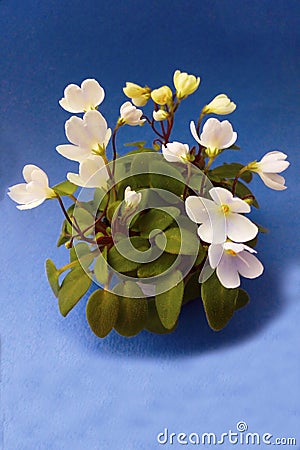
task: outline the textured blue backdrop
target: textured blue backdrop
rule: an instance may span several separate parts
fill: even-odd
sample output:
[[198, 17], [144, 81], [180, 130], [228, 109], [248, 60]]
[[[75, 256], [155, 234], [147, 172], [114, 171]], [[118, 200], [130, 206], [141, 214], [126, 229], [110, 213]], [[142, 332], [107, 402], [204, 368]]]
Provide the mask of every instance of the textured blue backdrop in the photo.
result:
[[[268, 432], [280, 437], [294, 436], [299, 439], [299, 316], [300, 268], [298, 234], [299, 226], [299, 89], [299, 2], [292, 0], [226, 0], [153, 1], [146, 3], [140, 1], [50, 0], [46, 2], [2, 0], [0, 4], [1, 56], [1, 151], [0, 155], [1, 303], [1, 349], [3, 448], [7, 450], [107, 450], [147, 450], [159, 448], [155, 436], [166, 427], [172, 432], [224, 432], [235, 429], [237, 421], [245, 420], [252, 432]], [[56, 204], [48, 203], [35, 210], [20, 213], [5, 194], [8, 186], [21, 181], [21, 169], [25, 163], [34, 163], [46, 169], [52, 184], [61, 180], [75, 164], [63, 160], [55, 151], [55, 146], [65, 142], [63, 124], [68, 116], [58, 105], [64, 86], [71, 82], [80, 83], [84, 78], [96, 77], [105, 88], [107, 94], [102, 110], [110, 122], [117, 118], [117, 108], [125, 100], [120, 88], [129, 80], [156, 86], [171, 82], [171, 74], [178, 68], [202, 77], [200, 89], [194, 97], [186, 101], [177, 130], [182, 140], [192, 143], [187, 124], [196, 115], [201, 105], [218, 93], [225, 92], [239, 105], [231, 119], [239, 135], [242, 162], [246, 162], [276, 148], [288, 153], [292, 165], [286, 174], [289, 189], [279, 193], [269, 190], [258, 180], [254, 183], [262, 208], [252, 216], [272, 231], [260, 240], [259, 248], [266, 270], [261, 278], [245, 284], [252, 297], [251, 305], [237, 314], [231, 324], [222, 332], [214, 333], [207, 326], [200, 303], [196, 302], [186, 307], [177, 330], [173, 335], [162, 337], [144, 333], [135, 338], [125, 339], [113, 334], [103, 341], [96, 340], [85, 322], [83, 300], [64, 320], [58, 313], [56, 302], [44, 276], [44, 261], [48, 256], [61, 265], [66, 259], [65, 251], [54, 248], [62, 216]], [[122, 136], [131, 139], [129, 128]], [[182, 448], [175, 444], [164, 447]]]

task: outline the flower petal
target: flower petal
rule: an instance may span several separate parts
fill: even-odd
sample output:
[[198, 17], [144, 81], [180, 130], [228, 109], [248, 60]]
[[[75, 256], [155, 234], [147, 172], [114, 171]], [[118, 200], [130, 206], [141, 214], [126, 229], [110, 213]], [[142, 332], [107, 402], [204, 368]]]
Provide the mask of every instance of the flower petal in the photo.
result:
[[217, 277], [218, 277], [221, 283], [224, 287], [229, 289], [232, 288], [236, 288], [240, 286], [240, 279], [235, 263], [235, 256], [231, 256], [227, 254], [223, 254], [221, 261], [216, 270]]
[[95, 110], [91, 110], [84, 114], [84, 121], [87, 133], [89, 137], [89, 142], [97, 143], [103, 145], [106, 138], [107, 127], [107, 123], [105, 119], [101, 113]]
[[42, 204], [45, 200], [45, 198], [41, 198], [43, 199], [36, 200], [29, 203], [28, 203], [21, 205], [17, 205], [16, 207], [20, 210], [25, 210], [32, 209]]
[[224, 249], [222, 244], [211, 244], [208, 249], [208, 253], [209, 263], [211, 267], [211, 268], [215, 269], [219, 264], [221, 260], [223, 253], [224, 253]]
[[251, 279], [255, 278], [261, 275], [264, 269], [263, 265], [262, 264], [258, 259], [257, 257], [246, 251], [242, 251], [241, 253], [237, 254], [236, 259], [236, 266], [239, 273], [244, 277]]
[[86, 106], [94, 106], [94, 107], [99, 105], [103, 102], [105, 95], [104, 89], [102, 88], [98, 82], [94, 79], [87, 79], [82, 82], [81, 86], [83, 93]]
[[258, 231], [258, 227], [254, 224], [247, 218], [241, 215], [234, 213], [229, 213], [226, 218], [227, 230], [227, 234], [228, 238], [234, 241], [239, 242], [246, 242], [251, 240], [257, 235]]
[[277, 190], [285, 190], [287, 187], [283, 184], [285, 184], [285, 178], [277, 174], [265, 173], [260, 173], [261, 172], [258, 173], [265, 185], [272, 189]]
[[64, 144], [66, 145], [61, 145], [56, 147], [57, 152], [66, 158], [75, 161], [80, 162], [88, 158], [90, 154], [90, 150], [80, 148], [80, 147], [70, 144]]
[[196, 141], [196, 143], [197, 141], [200, 145], [201, 143], [200, 139], [197, 133], [196, 126], [193, 120], [192, 122], [191, 120], [190, 125], [190, 130], [192, 135]]
[[29, 165], [25, 165], [22, 172], [24, 180], [28, 183], [29, 182], [32, 180], [32, 174], [34, 170], [41, 170], [36, 165], [28, 164]]
[[226, 205], [231, 203], [233, 198], [233, 196], [231, 192], [226, 189], [219, 187], [214, 187], [209, 190], [210, 195], [216, 204], [219, 205], [226, 204]]

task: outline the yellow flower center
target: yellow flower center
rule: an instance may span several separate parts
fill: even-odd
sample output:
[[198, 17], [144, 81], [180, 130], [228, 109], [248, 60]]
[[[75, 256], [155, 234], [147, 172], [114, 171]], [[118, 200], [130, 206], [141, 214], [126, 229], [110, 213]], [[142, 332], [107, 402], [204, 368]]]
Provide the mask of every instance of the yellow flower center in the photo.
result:
[[233, 249], [229, 249], [224, 251], [228, 254], [229, 254], [233, 256], [237, 256], [237, 253], [232, 250]]
[[222, 203], [221, 208], [224, 214], [227, 214], [230, 210], [229, 206], [225, 204], [223, 204]]

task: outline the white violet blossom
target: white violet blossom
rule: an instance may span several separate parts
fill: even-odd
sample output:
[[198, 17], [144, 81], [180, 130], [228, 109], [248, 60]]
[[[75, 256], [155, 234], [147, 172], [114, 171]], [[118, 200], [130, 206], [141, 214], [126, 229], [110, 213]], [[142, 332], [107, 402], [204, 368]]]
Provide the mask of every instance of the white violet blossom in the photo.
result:
[[188, 144], [184, 144], [179, 142], [173, 141], [175, 142], [169, 143], [167, 144], [162, 146], [162, 152], [165, 159], [169, 162], [185, 162], [189, 161], [190, 154], [190, 150]]
[[233, 197], [232, 193], [225, 189], [220, 187], [214, 187], [209, 190], [210, 195], [213, 200], [195, 196], [190, 196], [185, 200], [186, 213], [191, 220], [196, 223], [201, 224], [198, 230], [198, 234], [201, 239], [208, 243], [213, 243], [217, 244], [225, 242], [226, 237], [237, 242], [247, 242], [254, 238], [258, 232], [257, 226], [240, 213], [248, 213], [251, 211], [249, 204], [237, 197]]
[[96, 109], [98, 105], [100, 105], [104, 99], [105, 95], [104, 89], [100, 85], [95, 79], [87, 79], [82, 82], [81, 87], [75, 84], [71, 84], [66, 87], [64, 91], [64, 96], [59, 102], [60, 106], [69, 112], [74, 113], [79, 113], [88, 111]]
[[277, 174], [287, 169], [290, 164], [287, 160], [286, 162], [287, 155], [282, 152], [278, 151], [271, 151], [264, 155], [260, 161], [251, 163], [248, 166], [249, 170], [258, 173], [265, 185], [272, 189], [277, 190], [282, 190], [286, 189], [284, 177]]
[[252, 254], [257, 252], [249, 246], [239, 243], [229, 242], [221, 244], [213, 244], [209, 246], [208, 253], [209, 263], [212, 269], [216, 269], [217, 276], [222, 285], [226, 288], [237, 288], [240, 284], [240, 275], [246, 278], [252, 279], [261, 275], [264, 269], [262, 263]]
[[104, 161], [102, 157], [98, 155], [93, 155], [88, 158], [80, 163], [79, 168], [79, 174], [69, 172], [67, 175], [67, 179], [72, 183], [78, 186], [82, 187], [91, 188], [106, 187], [106, 183], [109, 177], [109, 175]]
[[136, 108], [132, 103], [128, 101], [121, 105], [120, 109], [120, 113], [119, 124], [122, 125], [126, 124], [132, 126], [143, 125], [145, 121], [145, 119], [141, 119], [141, 118], [143, 114], [142, 110]]
[[236, 142], [237, 138], [237, 133], [233, 131], [232, 126], [230, 122], [226, 120], [221, 122], [215, 118], [209, 118], [205, 123], [200, 137], [198, 136], [195, 124], [193, 121], [190, 124], [190, 129], [193, 136], [196, 141], [201, 145], [206, 148], [206, 152], [209, 157], [215, 156], [223, 149], [229, 148]]
[[127, 186], [124, 193], [124, 199], [126, 206], [126, 208], [130, 209], [135, 208], [138, 206], [141, 201], [142, 195], [139, 191], [139, 193], [133, 190], [132, 191], [130, 186]]
[[56, 148], [59, 154], [71, 160], [79, 162], [83, 161], [92, 155], [101, 155], [103, 154], [111, 136], [111, 129], [107, 127], [107, 122], [100, 112], [93, 110], [84, 114], [83, 119], [73, 115], [65, 124], [65, 132], [68, 139], [72, 144], [59, 145]]
[[38, 167], [34, 165], [25, 165], [22, 172], [24, 177], [25, 183], [21, 183], [13, 186], [9, 188], [8, 194], [11, 199], [17, 203], [20, 203], [17, 206], [18, 209], [23, 210], [31, 209], [38, 206], [43, 203], [47, 199], [54, 198], [57, 196], [53, 189], [50, 188], [47, 174], [43, 170]]

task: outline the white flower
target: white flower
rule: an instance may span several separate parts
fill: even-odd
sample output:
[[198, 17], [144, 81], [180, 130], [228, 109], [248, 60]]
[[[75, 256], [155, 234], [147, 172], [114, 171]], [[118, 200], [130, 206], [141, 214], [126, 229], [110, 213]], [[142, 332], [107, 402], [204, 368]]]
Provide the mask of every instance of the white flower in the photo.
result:
[[257, 173], [268, 187], [275, 190], [282, 190], [286, 189], [284, 177], [277, 174], [287, 169], [290, 164], [287, 160], [286, 162], [287, 155], [282, 152], [276, 151], [272, 151], [264, 155], [262, 159], [258, 162], [253, 162], [248, 165], [249, 170]]
[[126, 206], [126, 208], [136, 208], [139, 204], [141, 200], [142, 196], [142, 194], [137, 192], [133, 190], [132, 191], [130, 186], [127, 186], [124, 193], [124, 198]]
[[252, 223], [249, 219], [238, 213], [250, 213], [250, 207], [247, 203], [239, 198], [233, 197], [232, 193], [225, 189], [220, 187], [215, 187], [208, 190], [213, 200], [195, 196], [189, 196], [185, 202], [186, 212], [190, 219], [195, 222], [201, 224], [197, 231], [199, 236], [204, 242], [219, 244], [224, 243], [227, 237], [233, 241], [242, 242], [247, 242], [254, 238], [258, 233], [258, 229], [256, 225]]
[[162, 109], [157, 110], [159, 111], [153, 111], [153, 117], [155, 121], [162, 121], [167, 119], [170, 115], [168, 112]]
[[169, 162], [185, 162], [189, 161], [190, 153], [189, 147], [188, 144], [184, 144], [175, 141], [162, 146], [162, 152], [165, 159]]
[[216, 267], [216, 273], [219, 280], [225, 288], [237, 288], [240, 284], [240, 275], [246, 278], [252, 279], [261, 275], [264, 269], [260, 261], [252, 254], [257, 252], [246, 245], [232, 242], [226, 242], [222, 244], [211, 244], [208, 250], [208, 256], [210, 265], [214, 270]]
[[71, 173], [67, 173], [67, 179], [72, 183], [78, 186], [89, 188], [106, 187], [106, 183], [109, 177], [106, 167], [105, 163], [102, 157], [97, 155], [93, 155], [88, 158], [80, 163], [79, 168], [79, 174]]
[[103, 154], [111, 136], [111, 130], [107, 127], [107, 123], [101, 113], [95, 110], [84, 113], [83, 119], [73, 116], [65, 123], [65, 132], [68, 139], [72, 144], [60, 145], [56, 147], [56, 150], [63, 156], [71, 160], [80, 162], [83, 161], [92, 155], [99, 155]]
[[145, 121], [145, 119], [141, 119], [141, 118], [143, 114], [142, 110], [137, 109], [134, 105], [131, 104], [131, 102], [125, 102], [120, 108], [120, 113], [119, 124], [122, 125], [127, 124], [131, 126], [143, 125]]
[[224, 115], [232, 113], [236, 108], [236, 104], [229, 99], [226, 94], [219, 94], [208, 104], [203, 108], [202, 113], [203, 114], [208, 114], [212, 113], [222, 115]]
[[181, 72], [180, 70], [176, 70], [174, 73], [173, 78], [174, 85], [176, 89], [176, 95], [179, 100], [183, 99], [194, 92], [195, 92], [198, 87], [200, 83], [200, 77], [196, 77], [185, 72]]
[[132, 103], [137, 106], [143, 106], [147, 103], [150, 98], [151, 94], [151, 90], [148, 86], [143, 87], [134, 83], [130, 82], [126, 82], [126, 87], [123, 88], [123, 91], [126, 96], [132, 99]]
[[81, 87], [75, 84], [71, 84], [66, 87], [64, 91], [64, 97], [58, 103], [67, 111], [73, 113], [79, 113], [84, 112], [95, 109], [100, 104], [101, 104], [105, 96], [104, 89], [100, 85], [95, 79], [87, 79], [82, 82]]
[[13, 186], [9, 188], [8, 194], [11, 199], [16, 202], [20, 204], [16, 207], [21, 210], [31, 209], [40, 205], [47, 199], [57, 197], [53, 189], [49, 188], [49, 183], [48, 178], [46, 174], [43, 170], [38, 167], [34, 165], [26, 165], [23, 169], [23, 176], [26, 183], [21, 183]]
[[237, 139], [237, 133], [233, 131], [232, 126], [230, 122], [226, 120], [221, 122], [215, 118], [209, 118], [205, 123], [200, 138], [197, 133], [195, 123], [192, 121], [190, 124], [190, 129], [193, 136], [196, 141], [201, 145], [206, 148], [206, 152], [210, 157], [215, 156], [223, 149], [231, 147], [235, 143]]

